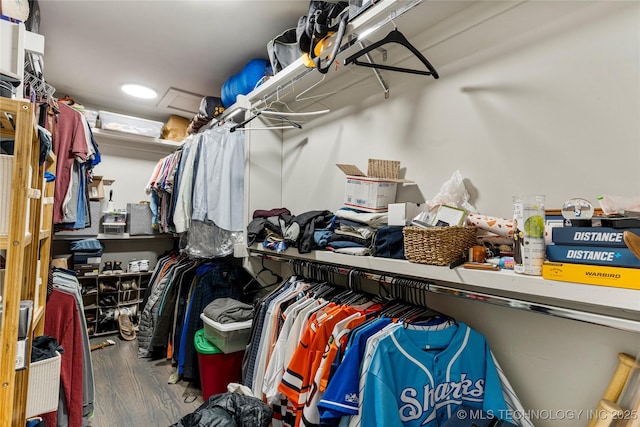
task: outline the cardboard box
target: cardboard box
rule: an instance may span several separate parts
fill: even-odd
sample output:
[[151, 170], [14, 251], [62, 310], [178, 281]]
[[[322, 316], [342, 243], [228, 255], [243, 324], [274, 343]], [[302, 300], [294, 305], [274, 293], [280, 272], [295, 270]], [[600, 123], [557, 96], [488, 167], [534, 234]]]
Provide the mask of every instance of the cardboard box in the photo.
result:
[[366, 176], [356, 165], [340, 164], [335, 165], [344, 172], [346, 177], [344, 205], [364, 211], [371, 212], [387, 212], [389, 203], [395, 203], [396, 192], [398, 183], [410, 183], [411, 181], [399, 178], [400, 162], [391, 160], [369, 159], [368, 164], [368, 168]]
[[95, 252], [73, 252], [73, 265], [92, 264], [96, 264], [100, 265], [102, 261], [101, 259], [102, 251]]
[[56, 255], [55, 257], [51, 259], [51, 265], [54, 267], [64, 269], [68, 269], [71, 264], [72, 256], [73, 255]]
[[404, 226], [411, 222], [413, 218], [414, 218], [422, 211], [421, 204], [419, 204], [408, 202], [403, 203], [390, 203], [388, 206], [388, 226]]
[[94, 176], [92, 181], [89, 185], [89, 196], [90, 200], [103, 200], [105, 197], [105, 191], [104, 186], [108, 186], [112, 184], [115, 180], [109, 180], [105, 179], [101, 176]]
[[543, 264], [542, 273], [543, 279], [587, 284], [640, 290], [640, 269], [636, 268], [615, 267], [570, 263], [562, 263], [545, 261]]
[[99, 274], [100, 264], [98, 263], [94, 263], [90, 264], [75, 264], [74, 269], [79, 276], [96, 276]]

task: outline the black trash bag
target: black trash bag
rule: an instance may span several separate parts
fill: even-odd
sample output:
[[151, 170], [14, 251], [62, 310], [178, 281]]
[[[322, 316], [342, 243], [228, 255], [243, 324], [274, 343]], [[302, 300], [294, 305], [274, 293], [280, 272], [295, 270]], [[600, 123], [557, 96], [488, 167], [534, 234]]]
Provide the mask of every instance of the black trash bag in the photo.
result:
[[235, 393], [224, 393], [212, 396], [192, 413], [185, 416], [169, 427], [268, 427], [272, 421], [273, 411], [263, 402], [255, 397], [242, 395]]

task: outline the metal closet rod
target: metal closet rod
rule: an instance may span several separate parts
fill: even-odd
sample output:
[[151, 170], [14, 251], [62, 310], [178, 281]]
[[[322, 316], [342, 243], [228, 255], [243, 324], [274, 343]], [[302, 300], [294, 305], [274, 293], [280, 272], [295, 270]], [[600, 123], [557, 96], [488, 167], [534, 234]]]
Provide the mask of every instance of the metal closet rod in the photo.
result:
[[[605, 326], [625, 331], [640, 332], [640, 321], [589, 312], [551, 305], [538, 303], [514, 298], [510, 298], [479, 292], [460, 289], [410, 277], [410, 281], [423, 285], [420, 291], [426, 290], [428, 292], [488, 303], [494, 305], [567, 319], [575, 320], [596, 325]], [[307, 265], [320, 266], [332, 266], [331, 271], [349, 277], [356, 271], [361, 277], [374, 281], [395, 285], [394, 281], [404, 276], [393, 274], [383, 274], [359, 268], [348, 268], [328, 263], [305, 260], [278, 255], [259, 253], [251, 253], [251, 256], [261, 257], [276, 261], [292, 262], [299, 261]], [[418, 305], [419, 301], [407, 301]], [[394, 290], [390, 289], [392, 294]]]

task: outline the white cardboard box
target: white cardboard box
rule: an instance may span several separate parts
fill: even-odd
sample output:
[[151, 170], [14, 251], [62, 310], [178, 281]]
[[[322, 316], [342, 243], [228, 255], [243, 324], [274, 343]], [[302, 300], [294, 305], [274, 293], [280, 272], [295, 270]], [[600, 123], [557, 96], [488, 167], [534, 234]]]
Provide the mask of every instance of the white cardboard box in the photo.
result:
[[345, 173], [346, 178], [344, 204], [349, 207], [369, 212], [386, 212], [389, 204], [395, 202], [397, 187], [398, 183], [408, 183], [413, 181], [398, 178], [400, 166], [400, 161], [369, 159], [368, 164], [368, 171], [366, 175], [355, 165], [341, 164], [336, 165]]
[[422, 211], [423, 204], [418, 204], [410, 202], [406, 202], [402, 203], [390, 203], [388, 206], [388, 226], [405, 226]]
[[380, 179], [352, 176], [347, 176], [346, 180], [344, 205], [368, 212], [386, 212], [388, 204], [395, 201], [397, 189], [397, 183], [387, 181]]

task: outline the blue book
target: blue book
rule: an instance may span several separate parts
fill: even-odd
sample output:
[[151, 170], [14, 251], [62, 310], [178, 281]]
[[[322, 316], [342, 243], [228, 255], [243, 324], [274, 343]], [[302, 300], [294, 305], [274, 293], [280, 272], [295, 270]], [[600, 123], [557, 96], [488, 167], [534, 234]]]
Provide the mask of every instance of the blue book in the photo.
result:
[[552, 261], [606, 266], [625, 267], [640, 268], [640, 259], [635, 256], [628, 248], [595, 246], [550, 245], [547, 245], [546, 250], [547, 260]]
[[640, 236], [640, 228], [623, 229], [606, 227], [552, 227], [552, 242], [557, 245], [599, 246], [600, 247], [621, 247], [626, 248], [623, 238], [624, 231], [630, 231]]

